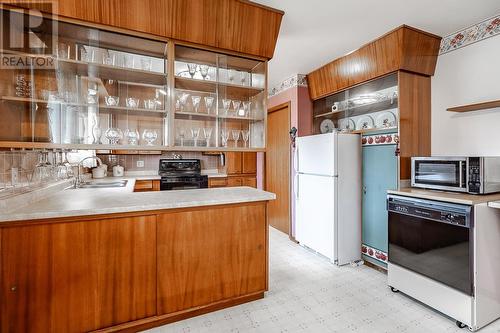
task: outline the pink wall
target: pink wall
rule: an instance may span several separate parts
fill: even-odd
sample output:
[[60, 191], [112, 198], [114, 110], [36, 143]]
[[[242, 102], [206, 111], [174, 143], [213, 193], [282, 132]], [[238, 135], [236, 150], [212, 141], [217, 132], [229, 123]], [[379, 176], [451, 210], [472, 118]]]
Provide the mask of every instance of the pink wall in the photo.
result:
[[[312, 134], [312, 116], [313, 106], [307, 87], [293, 87], [269, 98], [267, 105], [269, 109], [285, 103], [290, 102], [290, 128], [295, 126], [298, 130], [298, 135], [303, 136]], [[264, 170], [264, 153], [258, 153], [257, 168], [257, 178], [258, 188], [264, 188], [263, 180]], [[294, 203], [293, 182], [295, 178], [295, 173], [292, 167], [290, 185], [291, 183], [291, 202], [290, 206], [293, 213], [294, 211]], [[295, 217], [292, 212], [292, 237], [295, 233]], [[290, 157], [292, 166], [293, 165], [293, 151]]]

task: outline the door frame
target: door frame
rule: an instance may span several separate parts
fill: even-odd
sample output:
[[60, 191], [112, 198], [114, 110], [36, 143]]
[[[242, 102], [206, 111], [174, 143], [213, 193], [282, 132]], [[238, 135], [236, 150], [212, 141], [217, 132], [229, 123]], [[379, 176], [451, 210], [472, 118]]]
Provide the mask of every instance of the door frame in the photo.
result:
[[[288, 146], [288, 160], [289, 158], [288, 174], [289, 190], [288, 188], [289, 198], [289, 213], [288, 211], [289, 219], [289, 231], [288, 236], [291, 240], [296, 241], [292, 235], [292, 206], [292, 169], [292, 151], [290, 143]], [[290, 129], [291, 127], [291, 100], [283, 103], [276, 105], [268, 109], [267, 112], [266, 118], [268, 118], [269, 114], [280, 110], [288, 107], [287, 118], [287, 128]], [[264, 155], [264, 167], [263, 182], [264, 188], [267, 192], [267, 155]], [[265, 154], [269, 154], [268, 153], [267, 147]], [[267, 132], [265, 137], [268, 138]], [[269, 124], [267, 120], [266, 120], [267, 124]], [[269, 129], [266, 127], [266, 131]]]

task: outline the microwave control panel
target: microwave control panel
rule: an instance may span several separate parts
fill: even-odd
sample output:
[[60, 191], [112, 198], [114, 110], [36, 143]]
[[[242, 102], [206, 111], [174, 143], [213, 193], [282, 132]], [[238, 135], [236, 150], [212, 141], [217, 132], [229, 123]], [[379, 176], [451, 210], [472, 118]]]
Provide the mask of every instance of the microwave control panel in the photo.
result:
[[468, 192], [471, 193], [481, 193], [481, 171], [480, 158], [476, 157], [470, 157], [468, 160]]

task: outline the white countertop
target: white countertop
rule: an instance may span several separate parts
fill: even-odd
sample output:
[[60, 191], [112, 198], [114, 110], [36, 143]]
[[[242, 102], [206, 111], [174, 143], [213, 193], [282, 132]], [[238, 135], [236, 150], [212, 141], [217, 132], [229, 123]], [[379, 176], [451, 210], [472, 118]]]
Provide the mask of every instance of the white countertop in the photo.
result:
[[[388, 193], [392, 194], [425, 199], [431, 200], [435, 200], [453, 203], [469, 205], [473, 205], [485, 203], [490, 203], [494, 201], [500, 201], [500, 193], [483, 195], [476, 195], [464, 193], [458, 193], [434, 190], [429, 190], [413, 188], [405, 188], [398, 190], [389, 190]], [[500, 208], [500, 202], [499, 205]]]
[[[79, 216], [158, 210], [240, 203], [272, 200], [276, 198], [275, 194], [249, 187], [218, 188], [171, 191], [141, 192], [133, 192], [135, 178], [119, 177], [128, 180], [127, 186], [122, 188], [104, 188], [66, 189], [34, 203], [0, 215], [0, 222]], [[108, 181], [118, 179], [108, 177], [102, 181]]]

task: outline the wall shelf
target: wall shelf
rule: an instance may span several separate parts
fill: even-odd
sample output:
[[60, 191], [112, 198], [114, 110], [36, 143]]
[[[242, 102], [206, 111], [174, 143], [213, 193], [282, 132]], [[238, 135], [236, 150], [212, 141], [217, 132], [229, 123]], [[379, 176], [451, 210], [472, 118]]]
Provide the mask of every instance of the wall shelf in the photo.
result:
[[482, 110], [495, 108], [500, 107], [500, 100], [497, 100], [493, 101], [479, 103], [466, 105], [448, 108], [447, 111], [452, 112], [468, 112]]

